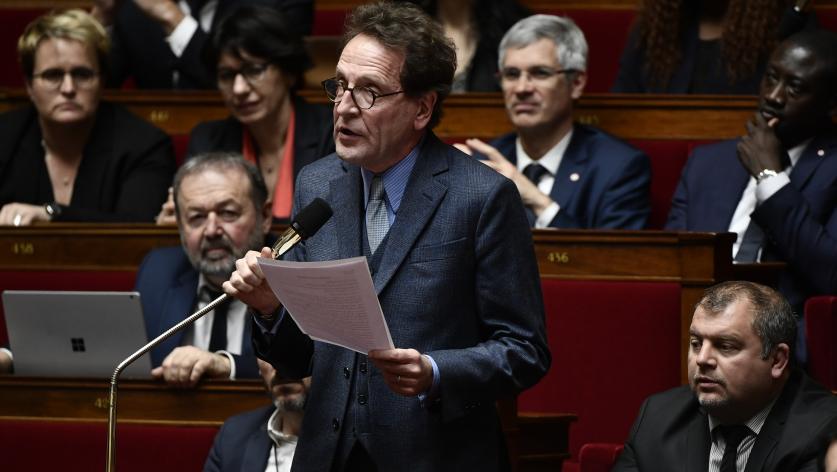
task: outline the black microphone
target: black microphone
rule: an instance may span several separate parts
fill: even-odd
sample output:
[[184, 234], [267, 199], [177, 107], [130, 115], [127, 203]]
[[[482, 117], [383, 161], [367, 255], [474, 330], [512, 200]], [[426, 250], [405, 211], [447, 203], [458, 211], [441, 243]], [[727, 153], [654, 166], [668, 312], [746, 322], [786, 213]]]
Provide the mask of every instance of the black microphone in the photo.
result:
[[309, 204], [299, 212], [294, 220], [290, 225], [282, 234], [272, 248], [272, 255], [274, 259], [282, 256], [296, 244], [301, 240], [303, 240], [315, 234], [334, 213], [328, 204], [320, 198], [316, 198]]
[[811, 0], [796, 0], [794, 6], [785, 12], [781, 19], [780, 23], [777, 30], [777, 36], [780, 41], [785, 39], [794, 34], [802, 30], [805, 26], [808, 20], [808, 14], [806, 10]]
[[[120, 363], [116, 368], [111, 377], [109, 397], [108, 434], [106, 466], [106, 471], [111, 472], [115, 470], [116, 418], [117, 416], [117, 384], [120, 373], [137, 359], [158, 345], [163, 341], [208, 313], [230, 296], [224, 293], [204, 307], [158, 336]], [[316, 198], [298, 213], [288, 229], [284, 231], [272, 249], [272, 253], [274, 260], [290, 250], [297, 243], [314, 235], [332, 216], [333, 212], [329, 205], [322, 199]]]

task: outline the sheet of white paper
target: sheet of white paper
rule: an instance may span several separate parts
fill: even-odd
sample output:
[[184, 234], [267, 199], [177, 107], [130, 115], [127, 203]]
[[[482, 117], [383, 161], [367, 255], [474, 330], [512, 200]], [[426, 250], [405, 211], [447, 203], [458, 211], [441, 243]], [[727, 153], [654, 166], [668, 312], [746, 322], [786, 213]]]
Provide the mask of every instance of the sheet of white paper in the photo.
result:
[[373, 349], [392, 349], [394, 346], [377, 297], [365, 257], [322, 262], [293, 262], [259, 258], [259, 264], [270, 287], [303, 332], [313, 339], [337, 345], [364, 354]]

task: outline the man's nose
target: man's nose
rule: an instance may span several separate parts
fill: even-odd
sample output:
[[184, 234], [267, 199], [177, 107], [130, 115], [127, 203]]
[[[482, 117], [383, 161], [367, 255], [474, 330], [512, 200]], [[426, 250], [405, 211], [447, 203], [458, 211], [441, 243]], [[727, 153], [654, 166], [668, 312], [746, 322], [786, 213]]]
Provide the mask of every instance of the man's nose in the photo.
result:
[[215, 236], [221, 233], [222, 228], [218, 219], [217, 213], [213, 211], [208, 214], [204, 228], [204, 235], [209, 236]]
[[765, 99], [772, 104], [780, 106], [784, 105], [786, 101], [786, 92], [784, 84], [780, 81], [774, 85], [770, 86], [765, 95]]
[[349, 114], [353, 114], [359, 112], [359, 108], [355, 102], [352, 94], [350, 91], [346, 90], [343, 94], [339, 102], [335, 104], [337, 113], [341, 115]]
[[708, 342], [703, 342], [700, 347], [694, 354], [694, 359], [697, 365], [702, 366], [712, 366], [715, 364], [715, 360], [714, 351], [711, 346]]
[[532, 91], [534, 87], [534, 83], [530, 75], [526, 72], [522, 70], [521, 74], [515, 82], [514, 85], [514, 89], [516, 93], [528, 93]]

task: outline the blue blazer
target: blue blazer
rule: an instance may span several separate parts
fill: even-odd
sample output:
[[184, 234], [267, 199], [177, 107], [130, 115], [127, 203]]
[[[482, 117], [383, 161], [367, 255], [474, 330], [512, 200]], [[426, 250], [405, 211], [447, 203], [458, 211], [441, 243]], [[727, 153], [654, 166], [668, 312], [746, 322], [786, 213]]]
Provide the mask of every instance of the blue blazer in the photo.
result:
[[[642, 406], [623, 451], [614, 467], [613, 472], [641, 471], [646, 472], [707, 472], [711, 441], [707, 415], [688, 386], [682, 386], [649, 397]], [[754, 444], [746, 466], [746, 472], [820, 471], [816, 464], [818, 455], [824, 451], [829, 437], [837, 427], [837, 398], [830, 392], [814, 382], [801, 371], [792, 371], [791, 376], [769, 414]]]
[[[575, 123], [573, 135], [562, 159], [550, 196], [560, 206], [560, 210], [549, 226], [556, 228], [574, 228], [643, 229], [650, 213], [650, 189], [651, 171], [649, 158], [641, 151], [596, 128]], [[489, 143], [511, 162], [516, 164], [516, 134], [510, 133]], [[577, 180], [570, 180], [573, 174], [581, 177]]]
[[265, 472], [272, 442], [267, 432], [267, 423], [276, 408], [272, 404], [264, 407], [233, 416], [226, 420], [217, 434], [204, 466], [204, 472]]
[[[145, 257], [138, 270], [135, 289], [140, 292], [148, 340], [152, 339], [190, 315], [196, 303], [199, 274], [193, 267], [180, 246], [154, 249]], [[236, 366], [236, 378], [259, 378], [259, 372], [251, 341], [251, 324], [246, 322], [243, 335], [241, 355], [233, 355]], [[184, 331], [180, 331], [166, 340], [150, 352], [153, 367], [159, 366], [171, 351], [182, 344]]]
[[[813, 138], [792, 170], [790, 177], [791, 182], [759, 206], [751, 216], [764, 230], [768, 240], [762, 254], [762, 261], [779, 260], [789, 264], [779, 280], [779, 289], [794, 307], [801, 307], [807, 297], [819, 294], [837, 294], [837, 128], [832, 128]], [[674, 195], [666, 229], [696, 231], [727, 232], [735, 210], [750, 177], [737, 156], [737, 140], [729, 140], [696, 148], [686, 164]]]
[[[544, 330], [544, 313], [531, 233], [514, 183], [429, 134], [425, 138], [373, 280], [395, 347], [416, 349], [431, 356], [439, 367], [440, 379], [436, 399], [425, 402], [391, 393], [379, 371], [363, 356], [339, 347], [314, 341], [301, 333], [290, 316], [284, 316], [272, 341], [257, 330], [258, 355], [269, 360], [284, 378], [313, 377], [299, 442], [294, 459], [294, 471], [325, 471], [342, 465], [357, 437], [380, 470], [440, 471], [449, 470], [497, 471], [503, 459], [503, 445], [495, 403], [499, 398], [514, 395], [538, 382], [551, 363]], [[333, 207], [334, 216], [312, 237], [295, 247], [293, 260], [334, 260], [362, 255], [363, 193], [360, 168], [346, 163], [333, 154], [311, 164], [301, 172], [296, 186], [295, 209], [303, 207], [319, 196]]]

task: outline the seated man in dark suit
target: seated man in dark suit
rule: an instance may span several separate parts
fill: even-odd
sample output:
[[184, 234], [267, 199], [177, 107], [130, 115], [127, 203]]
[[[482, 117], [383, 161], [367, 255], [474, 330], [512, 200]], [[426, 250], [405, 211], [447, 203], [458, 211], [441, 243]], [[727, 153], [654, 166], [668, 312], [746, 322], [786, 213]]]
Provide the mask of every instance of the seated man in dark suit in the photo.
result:
[[[777, 47], [770, 58], [761, 86], [759, 109], [747, 125], [747, 134], [741, 138], [696, 148], [686, 165], [674, 196], [666, 228], [691, 231], [734, 232], [739, 236], [733, 247], [733, 257], [737, 262], [784, 261], [789, 266], [780, 278], [778, 288], [800, 315], [806, 298], [813, 295], [837, 293], [837, 128], [832, 121], [837, 105], [837, 35], [824, 31], [806, 31], [790, 37]], [[804, 343], [799, 341], [800, 359], [804, 360]]]
[[674, 470], [736, 472], [814, 470], [823, 444], [837, 428], [837, 397], [813, 381], [793, 365], [792, 355], [796, 334], [796, 319], [787, 301], [773, 289], [749, 282], [727, 282], [709, 288], [696, 307], [690, 328], [690, 348], [688, 357], [689, 385], [651, 396], [644, 403], [623, 451], [613, 470], [669, 471]]
[[[176, 173], [174, 183], [174, 197], [182, 247], [157, 248], [148, 254], [138, 271], [136, 289], [140, 292], [149, 340], [155, 337], [220, 295], [220, 287], [235, 269], [235, 261], [249, 250], [263, 245], [271, 224], [270, 207], [266, 187], [258, 170], [236, 153], [210, 153], [191, 158]], [[177, 386], [194, 386], [202, 376], [221, 378], [258, 377], [258, 370], [251, 342], [250, 324], [245, 317], [246, 306], [237, 301], [218, 306], [213, 312], [195, 322], [192, 327], [169, 338], [151, 352], [153, 375]]]
[[573, 122], [573, 101], [581, 97], [586, 81], [587, 44], [582, 31], [568, 18], [549, 15], [534, 15], [518, 22], [506, 33], [499, 47], [500, 79], [508, 115], [517, 132], [500, 137], [488, 145], [477, 139], [469, 139], [460, 149], [470, 153], [468, 148], [480, 154], [486, 164], [514, 181], [526, 207], [530, 222], [534, 227], [643, 229], [650, 212], [649, 190], [651, 174], [649, 158], [640, 151], [600, 130]]
[[201, 54], [210, 34], [221, 19], [241, 4], [267, 4], [283, 12], [290, 19], [289, 24], [300, 34], [310, 34], [314, 13], [313, 0], [95, 0], [93, 14], [110, 29], [113, 46], [111, 53], [111, 72], [108, 82], [109, 86], [118, 87], [128, 78], [132, 78], [136, 87], [144, 89], [191, 89], [198, 88], [207, 89], [215, 86], [215, 80], [211, 73], [204, 65]]
[[204, 472], [263, 472], [267, 471], [286, 472], [290, 470], [300, 430], [310, 382], [310, 377], [300, 380], [288, 380], [281, 378], [270, 364], [259, 359], [258, 364], [260, 373], [265, 383], [273, 402], [271, 405], [231, 417], [224, 424], [217, 435], [204, 467]]

